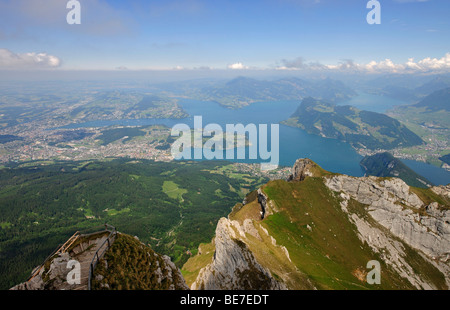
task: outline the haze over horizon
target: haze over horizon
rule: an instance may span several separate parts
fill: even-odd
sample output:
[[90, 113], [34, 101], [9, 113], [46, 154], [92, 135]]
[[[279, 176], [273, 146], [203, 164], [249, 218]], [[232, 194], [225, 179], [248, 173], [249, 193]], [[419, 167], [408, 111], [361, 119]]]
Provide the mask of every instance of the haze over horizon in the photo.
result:
[[55, 0], [5, 0], [0, 3], [0, 71], [18, 71], [10, 76], [29, 76], [19, 71], [40, 70], [39, 76], [45, 76], [44, 71], [112, 71], [125, 72], [154, 71], [187, 72], [176, 75], [202, 77], [244, 75], [293, 74], [380, 73], [450, 73], [449, 28], [450, 2], [442, 0], [381, 0], [381, 25], [369, 25], [365, 19], [370, 10], [366, 8], [367, 1], [345, 0], [341, 1], [321, 0], [208, 1], [204, 0], [129, 1], [105, 0], [81, 1], [81, 25], [69, 25], [65, 19], [69, 11], [66, 7], [67, 1]]

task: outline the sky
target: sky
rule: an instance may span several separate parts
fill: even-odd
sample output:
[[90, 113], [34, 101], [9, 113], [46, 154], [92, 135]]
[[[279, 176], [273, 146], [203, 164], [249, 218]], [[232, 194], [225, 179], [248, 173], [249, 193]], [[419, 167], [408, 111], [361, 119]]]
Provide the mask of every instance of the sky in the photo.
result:
[[366, 17], [373, 7], [367, 8], [368, 0], [115, 0], [78, 0], [81, 7], [81, 24], [68, 25], [66, 18], [70, 10], [66, 6], [69, 0], [0, 0], [0, 70], [220, 70], [351, 71], [378, 72], [450, 72], [450, 0], [380, 0], [381, 24], [368, 24]]

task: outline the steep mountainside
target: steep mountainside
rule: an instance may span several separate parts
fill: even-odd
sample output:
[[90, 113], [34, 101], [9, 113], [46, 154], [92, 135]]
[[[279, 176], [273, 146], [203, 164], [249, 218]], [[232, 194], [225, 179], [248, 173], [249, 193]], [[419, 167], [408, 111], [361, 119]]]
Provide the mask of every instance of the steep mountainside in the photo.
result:
[[94, 273], [93, 289], [98, 290], [182, 290], [189, 289], [184, 280], [181, 273], [168, 256], [158, 254], [149, 247], [137, 239], [125, 234], [119, 234], [113, 245], [107, 252], [104, 257], [99, 263]]
[[[155, 289], [160, 290], [185, 289], [210, 290], [244, 290], [383, 289], [433, 289], [446, 290], [450, 288], [450, 185], [428, 188], [412, 188], [399, 178], [355, 177], [327, 172], [309, 159], [299, 159], [293, 167], [290, 179], [271, 181], [247, 195], [242, 203], [236, 204], [227, 218], [221, 218], [217, 224], [215, 236], [210, 244], [201, 244], [196, 255], [191, 257], [180, 271], [167, 256], [160, 255], [135, 237], [110, 230], [81, 236], [66, 247], [64, 251], [52, 254], [42, 267], [36, 270], [34, 278], [13, 288], [22, 290], [49, 289], [67, 290], [86, 289], [90, 263], [96, 252], [102, 253], [106, 243], [111, 245], [97, 264], [92, 279], [92, 289], [125, 290]], [[71, 270], [69, 265], [72, 260], [80, 262], [81, 284], [69, 284]]]
[[406, 74], [395, 74], [393, 75], [384, 75], [371, 80], [366, 85], [368, 92], [377, 94], [412, 103], [418, 102], [418, 101], [436, 91], [450, 87], [450, 75], [417, 75], [413, 76]]
[[407, 166], [400, 160], [396, 158], [388, 152], [384, 152], [382, 153], [378, 153], [374, 155], [365, 157], [361, 160], [360, 164], [365, 171], [366, 175], [370, 175], [380, 177], [397, 177], [401, 179], [411, 186], [427, 188], [433, 184], [430, 181], [415, 172]]
[[69, 161], [59, 162], [14, 164], [11, 168], [0, 169], [0, 289], [6, 289], [25, 280], [33, 268], [44, 260], [63, 239], [77, 231], [84, 231], [89, 228], [108, 223], [150, 245], [157, 252], [171, 257], [174, 263], [181, 267], [189, 257], [188, 250], [193, 251], [203, 242], [207, 242], [214, 236], [215, 225], [220, 218], [227, 215], [236, 201], [242, 200], [246, 193], [266, 182], [269, 178], [240, 170], [232, 163], [215, 161], [192, 162], [176, 161], [164, 163], [146, 160], [124, 159], [115, 159], [108, 161]]
[[[295, 164], [289, 181], [280, 180], [272, 181], [248, 195], [242, 204], [237, 204], [227, 218], [222, 218], [217, 225], [216, 236], [210, 244], [202, 244], [199, 253], [185, 264], [182, 270], [188, 284], [193, 289], [442, 289], [450, 288], [450, 268], [448, 259], [450, 255], [450, 185], [423, 189], [411, 187], [398, 178], [354, 177], [326, 172], [309, 159], [300, 159]], [[373, 275], [371, 267], [368, 263], [376, 260], [380, 265], [380, 284], [371, 284], [366, 280]]]
[[295, 113], [287, 120], [283, 123], [296, 127], [300, 127], [310, 133], [330, 138], [338, 139], [349, 143], [356, 148], [379, 149], [390, 149], [398, 147], [407, 147], [421, 144], [424, 142], [418, 136], [403, 125], [398, 121], [386, 115], [373, 112], [360, 110], [350, 106], [337, 106], [327, 102], [315, 99], [310, 97], [303, 100]]
[[425, 107], [427, 111], [433, 112], [436, 111], [441, 111], [443, 110], [449, 112], [450, 110], [450, 87], [448, 87], [443, 89], [435, 91], [426, 97], [416, 104], [411, 107], [421, 108], [419, 107]]
[[392, 110], [387, 112], [388, 115], [398, 120], [419, 136], [427, 143], [426, 148], [414, 148], [405, 152], [406, 153], [420, 154], [421, 157], [426, 159], [430, 163], [448, 168], [444, 163], [448, 164], [443, 156], [450, 153], [450, 87], [447, 87], [436, 91], [427, 96], [415, 104], [396, 107]]
[[[87, 290], [88, 286], [90, 265], [97, 252], [106, 254], [98, 263], [92, 275], [91, 286], [93, 290], [184, 290], [189, 289], [184, 280], [181, 273], [168, 256], [158, 254], [135, 237], [120, 233], [115, 236], [109, 249], [104, 246], [110, 232], [105, 232], [81, 237], [64, 251], [58, 251], [45, 262], [42, 267], [37, 267], [34, 275], [30, 280], [14, 286], [11, 290]], [[80, 262], [79, 277], [73, 275], [77, 267], [70, 262]]]
[[446, 135], [448, 136], [448, 129], [450, 126], [450, 87], [448, 87], [435, 91], [418, 102], [412, 105], [400, 106], [388, 112], [390, 116], [394, 117], [413, 128], [413, 125], [434, 129], [447, 131]]

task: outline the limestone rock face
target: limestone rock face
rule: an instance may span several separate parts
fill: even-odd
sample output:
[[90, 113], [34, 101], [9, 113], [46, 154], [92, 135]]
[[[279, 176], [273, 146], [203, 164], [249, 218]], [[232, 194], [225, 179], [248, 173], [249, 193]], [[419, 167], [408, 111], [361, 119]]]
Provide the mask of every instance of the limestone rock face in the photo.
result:
[[[236, 222], [225, 218], [219, 220], [216, 230], [215, 244], [216, 248], [213, 261], [201, 270], [195, 282], [191, 285], [191, 289], [219, 290], [222, 289], [232, 290], [255, 289], [271, 290], [278, 289], [286, 289], [285, 285], [278, 282], [271, 276], [270, 272], [261, 266], [256, 260], [252, 253], [244, 242], [239, 239], [239, 235], [244, 234], [243, 228]], [[248, 224], [243, 226], [248, 228]]]
[[67, 280], [69, 273], [71, 270], [68, 266], [69, 261], [72, 259], [68, 253], [62, 253], [52, 260], [50, 266], [48, 270], [42, 268], [38, 274], [33, 278], [30, 281], [22, 283], [12, 288], [12, 290], [48, 290], [46, 289], [55, 290], [70, 290], [74, 289], [77, 285], [69, 284]]
[[291, 176], [289, 177], [289, 181], [300, 181], [304, 180], [306, 176], [313, 176], [312, 168], [317, 166], [312, 160], [308, 159], [298, 159], [293, 166], [291, 170]]
[[360, 177], [360, 178], [343, 175], [339, 175], [331, 178], [326, 178], [326, 184], [331, 189], [338, 192], [342, 191], [354, 197], [358, 198], [357, 200], [364, 204], [375, 206], [384, 206], [386, 203], [391, 204], [398, 201], [414, 208], [420, 208], [423, 204], [419, 197], [413, 193], [410, 192], [410, 188], [405, 182], [398, 178], [386, 179], [380, 179], [376, 177]]
[[[310, 159], [298, 159], [292, 168], [289, 182], [303, 182], [307, 177], [320, 178], [329, 190], [330, 204], [337, 203], [346, 214], [359, 239], [370, 247], [371, 252], [378, 255], [398, 275], [406, 280], [416, 289], [436, 289], [439, 285], [424, 276], [423, 270], [417, 270], [416, 259], [412, 255], [420, 256], [426, 263], [436, 267], [443, 276], [446, 287], [450, 287], [450, 211], [447, 205], [442, 205], [430, 198], [425, 202], [405, 182], [398, 178], [358, 177], [326, 173]], [[201, 269], [195, 282], [191, 285], [191, 289], [229, 290], [248, 289], [285, 289], [294, 287], [288, 276], [298, 272], [287, 248], [278, 245], [286, 258], [285, 263], [295, 266], [287, 272], [274, 271], [274, 265], [268, 264], [260, 255], [262, 248], [255, 248], [254, 240], [262, 240], [268, 237], [272, 239], [272, 245], [277, 246], [277, 242], [262, 225], [256, 225], [254, 220], [233, 217], [221, 219], [217, 226], [215, 240], [215, 253], [213, 261]], [[261, 187], [257, 192], [256, 198], [261, 210], [261, 222], [274, 213], [283, 212], [282, 198], [273, 202]], [[450, 197], [450, 185], [434, 187], [429, 190], [444, 198], [441, 203]], [[260, 243], [259, 247], [264, 247], [266, 253], [270, 253], [266, 244]], [[307, 223], [306, 227], [310, 232], [315, 229]], [[279, 276], [275, 280], [271, 272]], [[254, 255], [250, 249], [257, 249]], [[309, 288], [316, 288], [312, 282]]]
[[450, 184], [444, 186], [444, 185], [432, 187], [431, 190], [437, 194], [445, 197], [450, 198]]
[[[394, 268], [402, 277], [406, 278], [415, 286], [420, 289], [434, 289], [429, 284], [415, 274], [408, 261], [404, 259], [406, 249], [398, 242], [397, 238], [403, 241], [413, 249], [419, 250], [419, 254], [425, 258], [440, 270], [445, 276], [447, 287], [450, 283], [450, 267], [448, 263], [450, 256], [450, 209], [441, 207], [436, 201], [427, 205], [415, 194], [411, 192], [409, 186], [401, 180], [396, 178], [388, 179], [381, 179], [374, 177], [365, 177], [359, 178], [342, 175], [324, 179], [327, 186], [333, 191], [338, 193], [341, 200], [341, 208], [348, 214], [350, 219], [357, 227], [360, 239], [368, 243], [375, 252], [380, 253], [384, 260]], [[371, 221], [348, 211], [348, 203], [351, 198], [367, 206], [367, 213], [371, 216]], [[449, 186], [431, 188], [436, 193], [444, 197], [450, 195]]]
[[[134, 237], [118, 233], [112, 247], [106, 251], [113, 251], [114, 254], [110, 256], [111, 262], [104, 257], [98, 263], [94, 273], [94, 277], [98, 284], [92, 286], [92, 289], [115, 289], [109, 280], [108, 275], [112, 275], [116, 279], [125, 276], [129, 282], [135, 281], [135, 286], [155, 287], [155, 289], [159, 289], [163, 285], [164, 289], [171, 290], [187, 290], [189, 289], [180, 271], [172, 261], [169, 256], [158, 254]], [[57, 254], [48, 260], [39, 271], [37, 275], [29, 281], [22, 283], [12, 288], [12, 290], [87, 290], [90, 264], [99, 245], [103, 244], [107, 237], [103, 236], [98, 238], [87, 238], [71, 249], [67, 252]], [[136, 251], [135, 253], [145, 254], [147, 260], [141, 259], [138, 263], [120, 259], [114, 250], [116, 246], [120, 249], [132, 249]], [[71, 262], [75, 262], [79, 263], [79, 281], [73, 281], [73, 270]], [[134, 273], [144, 273], [150, 273], [145, 283], [133, 276]], [[125, 275], [123, 270], [129, 270], [134, 268], [134, 272], [130, 275]], [[116, 268], [120, 264], [120, 273]], [[116, 262], [113, 258], [117, 258]]]
[[166, 255], [163, 255], [162, 257], [164, 261], [164, 267], [165, 271], [162, 277], [161, 276], [161, 281], [164, 279], [172, 279], [172, 282], [169, 287], [168, 290], [189, 290], [189, 288], [185, 282], [181, 273], [181, 272], [172, 261], [170, 257]]
[[[421, 201], [417, 195], [411, 192], [409, 186], [401, 180], [396, 178], [388, 179], [379, 179], [375, 177], [369, 177], [359, 178], [341, 175], [330, 178], [325, 178], [325, 183], [332, 191], [345, 193], [355, 200], [368, 206], [368, 212], [376, 221], [387, 229], [394, 235], [398, 237], [414, 248], [418, 249], [431, 258], [445, 261], [449, 258], [450, 252], [450, 210], [439, 210], [437, 202], [434, 202], [427, 206]], [[425, 207], [426, 212], [421, 212], [420, 207]]]

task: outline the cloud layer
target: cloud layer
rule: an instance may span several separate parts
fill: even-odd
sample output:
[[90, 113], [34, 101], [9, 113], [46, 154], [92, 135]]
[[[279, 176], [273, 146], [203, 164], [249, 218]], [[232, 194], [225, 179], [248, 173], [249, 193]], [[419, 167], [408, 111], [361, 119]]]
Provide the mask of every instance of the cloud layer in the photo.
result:
[[[296, 58], [291, 60], [283, 59], [276, 65], [271, 67], [277, 70], [308, 71], [335, 71], [353, 73], [450, 73], [450, 51], [440, 58], [433, 58], [429, 57], [416, 61], [412, 58], [407, 59], [406, 63], [396, 63], [390, 59], [386, 59], [379, 61], [374, 60], [364, 64], [357, 63], [350, 59], [345, 59], [337, 64], [325, 64], [317, 62], [307, 62], [301, 57]], [[60, 67], [62, 62], [59, 57], [42, 52], [15, 53], [5, 48], [0, 48], [0, 69], [14, 70], [31, 69], [47, 69]], [[263, 70], [268, 68], [246, 66], [241, 62], [238, 62], [227, 65], [227, 70]], [[177, 66], [172, 69], [179, 70], [183, 70], [188, 68]], [[205, 66], [200, 69], [213, 69], [213, 68]]]
[[234, 63], [227, 66], [228, 69], [239, 70], [245, 69], [249, 69], [249, 67], [243, 65], [243, 63], [239, 62], [235, 63]]
[[29, 52], [29, 53], [18, 54], [14, 53], [9, 50], [4, 48], [0, 48], [0, 69], [20, 69], [55, 68], [61, 66], [61, 61], [58, 57], [44, 53]]
[[434, 58], [428, 57], [416, 62], [413, 58], [409, 58], [405, 63], [394, 63], [391, 59], [387, 59], [380, 61], [371, 61], [366, 64], [359, 64], [349, 59], [344, 60], [337, 64], [333, 65], [329, 65], [318, 63], [307, 63], [300, 57], [293, 60], [282, 60], [280, 65], [276, 66], [276, 70], [332, 70], [353, 72], [380, 73], [414, 73], [437, 72], [450, 72], [450, 53], [446, 53], [442, 58]]

